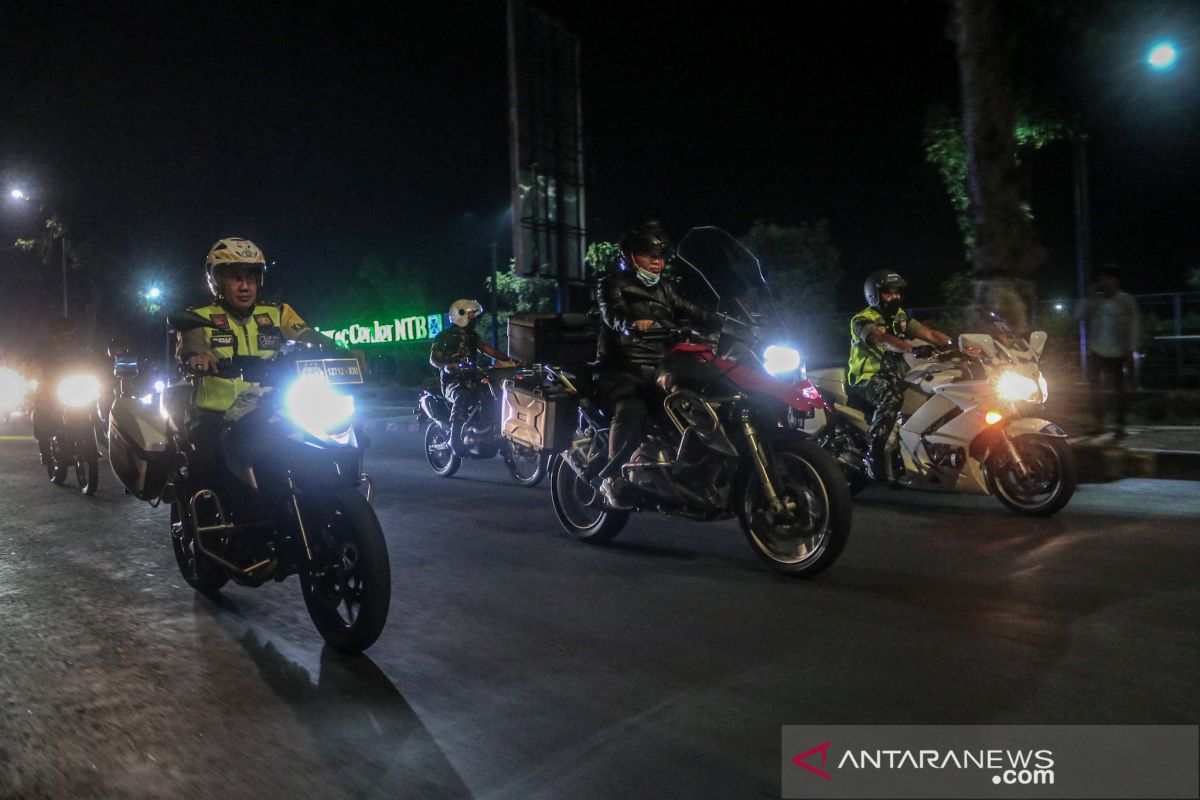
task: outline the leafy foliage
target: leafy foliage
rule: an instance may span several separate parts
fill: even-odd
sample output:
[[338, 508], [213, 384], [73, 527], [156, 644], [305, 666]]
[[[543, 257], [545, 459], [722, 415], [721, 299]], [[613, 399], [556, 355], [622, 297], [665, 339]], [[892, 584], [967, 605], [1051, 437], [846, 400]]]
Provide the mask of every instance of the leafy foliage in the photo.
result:
[[[925, 159], [936, 168], [948, 194], [963, 241], [967, 258], [970, 259], [975, 243], [970, 213], [970, 203], [967, 187], [967, 163], [962, 119], [943, 106], [934, 106], [927, 114], [924, 132]], [[1037, 113], [1022, 107], [1017, 113], [1014, 134], [1018, 149], [1016, 162], [1021, 163], [1021, 153], [1039, 150], [1052, 143], [1062, 140], [1074, 140], [1081, 135], [1076, 124], [1067, 120], [1061, 115], [1047, 112]], [[1033, 219], [1033, 209], [1026, 203], [1021, 207], [1026, 219]]]
[[[493, 315], [498, 315], [500, 330], [506, 330], [508, 321], [513, 314], [526, 313], [537, 313], [551, 310], [555, 307], [556, 282], [551, 279], [538, 277], [526, 278], [517, 274], [515, 260], [510, 259], [506, 270], [497, 274], [497, 309], [487, 309], [487, 300], [484, 301], [486, 312], [479, 322], [479, 329], [486, 337], [491, 329]], [[485, 280], [485, 288], [489, 299], [493, 289], [493, 279], [489, 275]]]
[[585, 256], [585, 263], [592, 278], [599, 279], [609, 272], [616, 269], [620, 253], [619, 245], [611, 242], [594, 242], [588, 246]]

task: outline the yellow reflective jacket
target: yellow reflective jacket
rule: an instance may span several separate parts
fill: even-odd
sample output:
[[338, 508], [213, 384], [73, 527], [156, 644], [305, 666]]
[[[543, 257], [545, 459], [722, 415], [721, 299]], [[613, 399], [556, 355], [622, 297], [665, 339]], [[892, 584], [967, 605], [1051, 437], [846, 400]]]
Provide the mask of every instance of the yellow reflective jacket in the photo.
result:
[[[177, 353], [181, 362], [196, 354], [207, 354], [218, 360], [231, 358], [235, 355], [268, 358], [273, 356], [286, 340], [297, 339], [310, 328], [288, 304], [259, 302], [246, 316], [239, 318], [219, 303], [190, 308], [195, 313], [214, 323], [217, 328], [198, 328], [179, 335]], [[201, 409], [224, 412], [228, 410], [242, 391], [257, 385], [243, 380], [204, 376], [195, 380], [194, 406]]]
[[870, 379], [875, 374], [894, 368], [899, 358], [881, 345], [871, 343], [867, 339], [868, 327], [873, 326], [902, 339], [907, 338], [908, 317], [906, 312], [902, 309], [897, 310], [890, 321], [886, 320], [881, 313], [871, 306], [853, 316], [850, 324], [851, 346], [848, 368], [847, 382], [852, 386]]

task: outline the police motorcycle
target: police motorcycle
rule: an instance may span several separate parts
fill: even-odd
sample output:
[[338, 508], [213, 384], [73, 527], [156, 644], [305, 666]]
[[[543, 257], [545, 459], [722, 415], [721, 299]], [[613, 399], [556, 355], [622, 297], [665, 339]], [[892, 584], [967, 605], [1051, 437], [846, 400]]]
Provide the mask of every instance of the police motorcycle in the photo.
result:
[[[1076, 489], [1076, 466], [1063, 429], [1043, 416], [1049, 387], [1038, 365], [1048, 334], [1035, 330], [1027, 341], [1013, 334], [999, 317], [989, 314], [989, 327], [996, 333], [966, 333], [959, 336], [958, 349], [935, 354], [932, 347], [919, 347], [905, 354], [903, 407], [885, 448], [886, 481], [905, 488], [995, 496], [1006, 508], [1023, 515], [1050, 516], [1066, 506]], [[841, 463], [854, 492], [866, 485], [865, 460], [868, 450], [871, 407], [845, 385], [845, 369], [811, 370], [808, 375], [830, 404], [812, 428], [820, 444]]]
[[49, 480], [56, 485], [63, 485], [72, 471], [82, 493], [87, 496], [93, 496], [98, 489], [100, 473], [99, 466], [100, 455], [97, 434], [99, 416], [98, 403], [103, 390], [101, 382], [92, 370], [80, 368], [62, 375], [54, 389], [55, 402], [48, 410], [53, 416], [51, 420], [42, 420], [38, 423], [52, 430], [46, 470]]
[[[465, 457], [472, 459], [491, 459], [499, 453], [515, 482], [522, 486], [533, 487], [540, 483], [548, 472], [549, 457], [528, 446], [503, 437], [501, 433], [501, 405], [498, 387], [516, 371], [511, 367], [494, 367], [488, 370], [473, 368], [463, 378], [473, 382], [480, 389], [464, 423], [462, 438], [466, 451]], [[434, 473], [443, 477], [452, 477], [461, 466], [464, 456], [456, 454], [451, 448], [451, 404], [433, 382], [422, 390], [417, 404], [427, 421], [424, 440], [427, 460]]]
[[780, 342], [777, 315], [757, 258], [725, 231], [706, 226], [690, 231], [678, 245], [677, 260], [690, 267], [701, 292], [715, 298], [724, 323], [719, 336], [706, 336], [693, 330], [652, 328], [641, 336], [662, 338], [670, 342], [657, 380], [665, 395], [661, 405], [648, 416], [642, 441], [625, 463], [608, 464], [609, 415], [590, 390], [588, 376], [543, 364], [541, 377], [519, 375], [505, 386], [504, 435], [556, 453], [550, 472], [552, 506], [563, 528], [577, 539], [600, 544], [620, 534], [632, 512], [607, 506], [599, 487], [605, 476], [619, 472], [635, 488], [635, 509], [693, 521], [714, 521], [736, 517], [753, 551], [774, 571], [789, 576], [810, 577], [832, 566], [848, 542], [852, 516], [852, 500], [836, 462], [801, 430], [802, 420], [813, 418], [823, 399], [804, 376], [798, 350]]
[[[243, 392], [226, 415], [222, 437], [221, 492], [189, 482], [190, 448], [182, 428], [194, 387], [185, 381], [166, 387], [159, 410], [142, 403], [140, 397], [121, 396], [110, 412], [111, 461], [114, 471], [131, 494], [154, 505], [170, 503], [172, 544], [180, 572], [188, 584], [205, 595], [215, 593], [230, 580], [250, 588], [297, 573], [308, 612], [319, 634], [337, 651], [358, 654], [375, 643], [387, 620], [391, 591], [390, 562], [382, 529], [370, 504], [371, 482], [362, 470], [362, 454], [354, 427], [354, 397], [341, 389], [363, 382], [358, 362], [338, 347], [287, 341], [272, 359], [237, 356], [220, 361], [217, 376], [259, 384]], [[213, 325], [209, 320], [190, 312], [176, 312], [168, 321], [179, 332]]]

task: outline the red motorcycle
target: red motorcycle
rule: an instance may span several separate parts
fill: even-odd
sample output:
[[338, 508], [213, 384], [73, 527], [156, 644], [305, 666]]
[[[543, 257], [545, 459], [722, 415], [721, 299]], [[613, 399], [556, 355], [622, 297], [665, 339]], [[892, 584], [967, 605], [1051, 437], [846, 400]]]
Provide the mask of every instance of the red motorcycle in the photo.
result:
[[[608, 542], [624, 528], [632, 511], [607, 506], [598, 487], [605, 477], [618, 471], [636, 490], [636, 511], [654, 511], [672, 517], [708, 522], [736, 516], [753, 550], [775, 571], [792, 576], [811, 576], [829, 567], [846, 547], [851, 526], [852, 500], [838, 464], [804, 432], [804, 425], [825, 402], [806, 377], [797, 349], [778, 342], [773, 304], [757, 259], [728, 233], [715, 228], [696, 228], [680, 242], [677, 259], [693, 271], [684, 278], [716, 296], [724, 327], [714, 338], [688, 330], [654, 330], [641, 335], [665, 337], [671, 341], [657, 379], [664, 394], [660, 409], [653, 410], [641, 442], [626, 463], [607, 463], [609, 416], [574, 376], [555, 367], [542, 368], [553, 384], [522, 392], [519, 380], [506, 387], [505, 435], [521, 435], [519, 418], [543, 427], [525, 438], [545, 448], [563, 445], [551, 468], [552, 503], [563, 527], [573, 536], [589, 542]], [[546, 432], [546, 426], [562, 428], [561, 409], [577, 400], [578, 420], [573, 436]], [[539, 394], [544, 407], [536, 409]]]

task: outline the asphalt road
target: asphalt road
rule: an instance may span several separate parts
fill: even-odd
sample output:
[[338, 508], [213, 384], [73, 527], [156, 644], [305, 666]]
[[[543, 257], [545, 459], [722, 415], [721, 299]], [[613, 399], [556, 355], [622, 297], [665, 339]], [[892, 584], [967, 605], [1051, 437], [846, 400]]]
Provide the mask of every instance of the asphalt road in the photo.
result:
[[643, 515], [611, 546], [592, 547], [566, 538], [553, 516], [546, 487], [516, 488], [499, 461], [467, 463], [455, 479], [438, 479], [427, 470], [415, 435], [380, 445], [368, 459], [392, 560], [394, 591], [388, 628], [366, 657], [351, 660], [327, 651], [309, 623], [295, 578], [257, 589], [229, 588], [221, 605], [196, 596], [178, 577], [167, 536], [168, 513], [123, 496], [108, 470], [95, 499], [48, 484], [31, 440], [0, 437], [0, 797], [452, 798], [779, 797], [780, 725], [810, 723], [1200, 723], [1200, 540], [1200, 496], [1195, 483], [1144, 480], [1083, 486], [1068, 508], [1051, 520], [1018, 519], [990, 498], [958, 498], [871, 489], [858, 502], [851, 544], [829, 574], [805, 583], [776, 578], [759, 565], [734, 523], [694, 525]]

